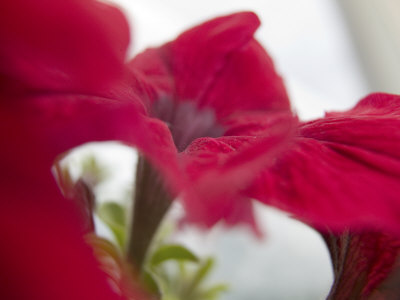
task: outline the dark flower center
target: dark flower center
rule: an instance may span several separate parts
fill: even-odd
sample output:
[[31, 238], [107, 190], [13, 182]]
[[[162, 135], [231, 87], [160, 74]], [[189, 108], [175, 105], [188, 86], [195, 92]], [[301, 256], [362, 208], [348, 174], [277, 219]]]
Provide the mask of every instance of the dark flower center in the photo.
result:
[[179, 152], [183, 151], [191, 142], [197, 138], [204, 137], [218, 137], [222, 135], [224, 131], [222, 127], [218, 123], [214, 111], [209, 108], [199, 108], [194, 101], [174, 101], [168, 98], [162, 98], [153, 104], [153, 105], [151, 114], [167, 123], [170, 129], [175, 144]]
[[[155, 233], [160, 225], [161, 221], [171, 204], [174, 196], [169, 194], [165, 187], [162, 178], [156, 169], [142, 156], [140, 156], [137, 168], [133, 212], [133, 221], [131, 225], [130, 239], [128, 247], [128, 260], [140, 271], [146, 258], [146, 254]], [[217, 137], [222, 135], [224, 131], [222, 127], [218, 123], [214, 111], [208, 108], [200, 109], [195, 102], [187, 101], [174, 101], [168, 98], [162, 98], [154, 103], [152, 107], [151, 116], [159, 119], [167, 123], [172, 135], [175, 144], [179, 152], [184, 151], [189, 144], [197, 138], [204, 137]]]

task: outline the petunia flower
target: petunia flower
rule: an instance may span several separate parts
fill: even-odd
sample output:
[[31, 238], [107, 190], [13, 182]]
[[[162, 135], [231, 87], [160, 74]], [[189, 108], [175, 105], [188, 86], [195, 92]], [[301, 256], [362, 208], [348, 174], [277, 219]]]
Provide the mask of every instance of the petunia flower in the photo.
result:
[[112, 277], [101, 270], [101, 265], [95, 258], [92, 250], [83, 239], [82, 231], [91, 230], [91, 213], [81, 201], [85, 198], [77, 193], [65, 194], [76, 202], [66, 201], [52, 173], [53, 164], [67, 151], [88, 141], [117, 140], [133, 145], [140, 145], [143, 149], [156, 142], [161, 143], [164, 138], [156, 136], [157, 140], [152, 139], [151, 134], [141, 135], [136, 132], [162, 132], [166, 126], [157, 120], [144, 122], [139, 112], [142, 106], [141, 101], [132, 94], [129, 98], [114, 98], [113, 86], [117, 85], [124, 73], [125, 54], [129, 39], [127, 23], [120, 11], [103, 3], [87, 0], [49, 1], [16, 0], [0, 3], [0, 161], [2, 171], [0, 177], [0, 216], [2, 243], [1, 251], [1, 299], [148, 299], [129, 287], [133, 280], [127, 284], [119, 277], [109, 282]]
[[[85, 195], [75, 191], [62, 194], [52, 173], [53, 164], [67, 151], [88, 141], [117, 140], [133, 145], [139, 145], [144, 149], [155, 142], [151, 134], [141, 135], [136, 132], [163, 132], [165, 125], [155, 120], [145, 120], [138, 112], [142, 110], [142, 102], [133, 94], [124, 98], [120, 92], [117, 97], [113, 87], [119, 83], [124, 74], [125, 53], [129, 40], [127, 23], [121, 12], [113, 7], [100, 2], [87, 0], [47, 1], [16, 0], [0, 3], [0, 161], [2, 171], [0, 177], [0, 230], [3, 241], [0, 252], [1, 260], [0, 299], [119, 299], [140, 300], [149, 298], [131, 286], [133, 282], [125, 269], [96, 242], [90, 241], [94, 248], [90, 247], [84, 238], [83, 231], [91, 230], [91, 211], [87, 211]], [[76, 202], [66, 201], [65, 195]], [[158, 142], [162, 142], [162, 138], [155, 136]]]
[[[176, 75], [192, 72], [193, 67], [198, 67], [197, 85], [188, 92], [183, 87], [195, 81], [189, 76], [186, 81], [170, 82], [169, 91], [147, 82], [148, 73], [138, 66], [142, 60], [138, 57], [131, 64], [132, 73], [126, 72], [124, 61], [128, 38], [127, 24], [121, 13], [111, 6], [92, 0], [71, 0], [62, 2], [19, 0], [1, 4], [0, 55], [0, 104], [1, 164], [3, 169], [0, 188], [3, 198], [21, 202], [20, 207], [23, 211], [30, 201], [50, 212], [68, 196], [77, 202], [83, 212], [83, 219], [70, 206], [63, 212], [71, 223], [84, 225], [84, 230], [91, 229], [90, 208], [85, 205], [86, 198], [77, 192], [61, 194], [51, 171], [53, 164], [68, 150], [87, 141], [118, 140], [138, 147], [150, 162], [167, 177], [170, 193], [164, 192], [160, 182], [165, 206], [155, 204], [151, 196], [142, 201], [157, 211], [151, 214], [155, 225], [139, 226], [135, 223], [133, 228], [142, 235], [151, 237], [175, 193], [189, 191], [184, 199], [199, 197], [213, 203], [207, 196], [207, 181], [214, 184], [213, 199], [223, 202], [209, 220], [207, 211], [203, 210], [200, 221], [211, 225], [222, 217], [232, 223], [244, 220], [253, 223], [250, 202], [243, 200], [232, 206], [223, 191], [229, 191], [234, 196], [244, 182], [249, 182], [254, 170], [269, 163], [287, 138], [292, 118], [282, 81], [275, 73], [271, 60], [262, 48], [251, 36], [259, 23], [257, 17], [250, 13], [239, 14], [211, 21], [181, 36], [172, 46], [165, 46], [164, 50], [177, 48], [170, 58], [185, 60], [183, 64], [178, 62], [174, 71], [167, 76], [168, 82]], [[252, 120], [252, 115], [260, 119], [270, 111], [282, 112], [268, 120], [269, 132], [262, 132]], [[210, 47], [203, 58], [194, 62], [201, 64], [184, 67], [193, 55], [197, 55], [202, 44]], [[213, 181], [216, 176], [223, 176], [236, 188], [218, 188]], [[145, 189], [157, 191], [157, 174], [135, 191]], [[221, 94], [228, 85], [232, 87], [230, 103], [225, 105]], [[167, 112], [175, 106], [182, 119], [177, 119], [171, 130], [172, 115]], [[136, 209], [135, 222], [147, 216], [148, 211]], [[242, 72], [257, 72], [257, 81], [247, 79]], [[187, 151], [190, 155], [179, 155], [195, 138], [208, 137], [194, 142]], [[195, 46], [190, 40], [204, 34], [203, 42]], [[200, 162], [207, 177], [196, 171]], [[244, 97], [244, 89], [252, 89], [253, 93]], [[199, 148], [204, 148], [201, 155], [194, 154]], [[219, 168], [215, 168], [215, 160], [219, 161]], [[208, 150], [208, 161], [203, 160]], [[180, 136], [182, 128], [188, 130]], [[239, 77], [231, 76], [233, 70]], [[223, 136], [220, 140], [209, 138]], [[267, 91], [263, 85], [270, 85]]]
[[397, 299], [399, 293], [400, 247], [399, 230], [400, 200], [400, 96], [385, 94], [372, 94], [363, 99], [351, 110], [340, 113], [328, 113], [324, 118], [301, 124], [291, 147], [283, 151], [272, 166], [260, 173], [254, 183], [245, 194], [291, 213], [297, 218], [312, 226], [321, 232], [330, 250], [334, 269], [335, 281], [328, 299]]
[[400, 108], [400, 96], [385, 94], [372, 94], [363, 99], [351, 110], [344, 112], [328, 113], [325, 118], [300, 124], [292, 146], [280, 154], [273, 166], [260, 173], [254, 184], [248, 191], [251, 196], [263, 202], [291, 212], [298, 217], [312, 223], [317, 229], [324, 229], [327, 224], [331, 229], [340, 231], [345, 226], [356, 228], [364, 228], [374, 224], [398, 235], [400, 231], [399, 223], [400, 207], [398, 196], [400, 192]]
[[[214, 19], [184, 32], [173, 41], [158, 48], [150, 48], [137, 56], [128, 64], [133, 77], [141, 82], [139, 86], [135, 83], [137, 93], [141, 95], [148, 116], [159, 119], [167, 124], [174, 143], [170, 152], [175, 152], [174, 164], [178, 166], [176, 174], [156, 171], [165, 168], [150, 159], [150, 164], [143, 157], [139, 160], [135, 193], [134, 220], [130, 253], [133, 260], [142, 261], [147, 246], [146, 237], [151, 236], [174, 197], [178, 195], [182, 198], [186, 211], [186, 219], [204, 226], [211, 226], [223, 219], [227, 224], [246, 223], [256, 228], [253, 216], [251, 200], [241, 195], [240, 191], [246, 187], [258, 172], [273, 162], [278, 152], [286, 145], [295, 123], [282, 79], [276, 72], [272, 61], [261, 45], [252, 37], [260, 23], [256, 15], [249, 12], [242, 12]], [[171, 186], [178, 188], [168, 193]], [[147, 158], [149, 153], [143, 152]]]
[[[352, 110], [342, 113], [330, 113], [323, 119], [300, 124], [290, 145], [275, 149], [265, 144], [259, 148], [250, 141], [273, 134], [274, 125], [279, 127], [288, 115], [289, 105], [281, 80], [273, 70], [271, 60], [253, 39], [242, 47], [233, 47], [231, 43], [239, 43], [255, 20], [253, 15], [244, 13], [216, 19], [186, 32], [173, 41], [161, 47], [145, 51], [131, 62], [131, 67], [146, 84], [141, 87], [147, 97], [146, 107], [150, 114], [167, 122], [179, 152], [179, 158], [189, 180], [182, 195], [188, 218], [209, 226], [222, 219], [229, 223], [244, 221], [253, 224], [250, 197], [290, 212], [323, 233], [332, 232], [331, 239], [340, 240], [351, 235], [350, 259], [361, 262], [358, 268], [343, 267], [346, 262], [333, 259], [335, 268], [341, 265], [342, 272], [336, 274], [336, 282], [346, 282], [348, 277], [363, 272], [366, 279], [346, 286], [336, 283], [330, 295], [356, 295], [363, 297], [385, 284], [384, 280], [396, 270], [399, 205], [398, 198], [400, 185], [399, 176], [399, 97], [381, 94], [372, 95], [363, 100]], [[141, 191], [136, 193], [136, 199], [145, 198], [149, 191]], [[137, 200], [143, 212], [153, 206], [154, 201], [148, 206]], [[328, 245], [337, 252], [348, 252], [344, 247]], [[215, 123], [225, 129], [218, 138]], [[368, 242], [374, 242], [377, 250], [368, 251]], [[143, 173], [139, 169], [138, 178], [143, 179]], [[235, 49], [227, 56], [227, 49]], [[278, 136], [283, 137], [281, 126]], [[146, 179], [152, 178], [147, 171]], [[161, 194], [157, 188], [155, 195]]]
[[[165, 125], [155, 120], [144, 121], [138, 112], [144, 110], [141, 100], [133, 94], [125, 95], [120, 91], [117, 98], [113, 87], [119, 83], [124, 74], [126, 52], [129, 41], [129, 30], [125, 18], [118, 9], [97, 1], [85, 0], [52, 1], [46, 0], [17, 0], [15, 1], [2, 1], [0, 5], [0, 126], [1, 148], [0, 163], [2, 167], [0, 192], [7, 199], [21, 199], [39, 204], [50, 199], [46, 206], [50, 206], [60, 201], [65, 201], [58, 187], [51, 170], [54, 163], [65, 151], [89, 141], [117, 140], [133, 145], [140, 145], [143, 149], [163, 139], [168, 140], [168, 135], [162, 134], [167, 129]], [[149, 134], [141, 135], [137, 132], [154, 132], [156, 136]]]

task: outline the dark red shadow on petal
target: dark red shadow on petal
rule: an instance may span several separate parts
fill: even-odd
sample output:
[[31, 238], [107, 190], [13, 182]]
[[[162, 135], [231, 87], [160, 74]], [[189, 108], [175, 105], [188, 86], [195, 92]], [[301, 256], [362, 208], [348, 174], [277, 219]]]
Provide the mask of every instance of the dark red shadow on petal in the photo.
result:
[[67, 205], [61, 204], [50, 209], [39, 204], [35, 205], [18, 198], [3, 198], [0, 204], [0, 234], [3, 240], [0, 250], [1, 271], [0, 278], [2, 283], [0, 287], [0, 298], [14, 300], [27, 299], [38, 300], [105, 299], [109, 300], [116, 299], [125, 299], [113, 290], [105, 273], [100, 270], [99, 264], [93, 254], [93, 250], [85, 243], [82, 235], [68, 212]]
[[59, 91], [100, 94], [100, 91], [105, 90], [109, 84], [121, 75], [127, 47], [129, 42], [129, 28], [123, 14], [117, 9], [102, 2], [87, 0], [54, 1], [50, 0], [17, 0], [13, 1], [2, 1], [0, 5], [0, 92], [19, 93], [37, 91]]
[[[12, 198], [30, 200], [35, 203], [46, 201], [64, 201], [52, 175], [51, 168], [56, 159], [66, 151], [85, 142], [111, 140], [123, 142], [129, 145], [134, 146], [147, 153], [148, 157], [162, 167], [162, 171], [169, 174], [177, 172], [176, 151], [169, 130], [162, 122], [145, 117], [138, 113], [135, 105], [131, 103], [116, 102], [108, 99], [77, 95], [50, 95], [45, 97], [25, 98], [7, 102], [7, 105], [2, 105], [0, 123], [1, 142], [0, 159], [2, 167], [1, 180], [2, 184], [1, 188], [2, 194]], [[153, 145], [158, 145], [160, 149], [156, 149]]]
[[386, 299], [393, 300], [398, 299], [400, 288], [400, 279], [399, 275], [400, 269], [400, 240], [390, 236], [382, 232], [369, 232], [359, 233], [347, 231], [339, 235], [327, 234], [323, 234], [325, 240], [328, 246], [332, 259], [335, 279], [333, 286], [327, 299], [333, 300], [334, 299]]
[[[256, 125], [244, 120], [232, 123], [232, 134], [235, 130], [238, 135], [228, 136], [217, 138], [202, 138], [195, 140], [181, 156], [189, 182], [184, 195], [185, 206], [189, 219], [210, 227], [220, 220], [225, 220], [228, 224], [241, 223], [250, 223], [251, 227], [256, 228], [251, 207], [251, 200], [242, 193], [260, 172], [275, 162], [281, 151], [285, 151], [289, 147], [296, 121], [291, 114], [271, 114], [269, 120], [267, 114], [263, 116], [265, 124], [261, 125], [261, 121]], [[256, 136], [255, 132], [261, 134]]]

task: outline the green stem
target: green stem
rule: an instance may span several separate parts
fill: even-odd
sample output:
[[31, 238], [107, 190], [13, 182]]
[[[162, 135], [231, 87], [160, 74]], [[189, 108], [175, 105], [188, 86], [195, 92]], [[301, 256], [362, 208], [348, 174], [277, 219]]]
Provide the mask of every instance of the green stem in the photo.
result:
[[172, 201], [172, 197], [166, 192], [164, 184], [158, 172], [150, 164], [146, 159], [140, 156], [138, 162], [137, 166], [133, 208], [131, 230], [128, 243], [127, 256], [128, 261], [133, 264], [140, 273], [141, 273], [148, 251], [154, 236], [164, 216], [168, 210]]

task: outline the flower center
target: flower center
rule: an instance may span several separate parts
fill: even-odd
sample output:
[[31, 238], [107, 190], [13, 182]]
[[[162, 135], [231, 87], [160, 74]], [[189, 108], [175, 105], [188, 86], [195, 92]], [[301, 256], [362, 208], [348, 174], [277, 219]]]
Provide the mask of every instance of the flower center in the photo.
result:
[[[136, 178], [133, 212], [133, 219], [128, 247], [128, 259], [139, 271], [142, 270], [145, 259], [153, 237], [172, 202], [173, 198], [166, 190], [163, 181], [158, 172], [144, 157], [140, 157], [138, 162]], [[217, 137], [222, 135], [224, 131], [217, 121], [213, 109], [201, 109], [192, 101], [174, 101], [168, 98], [162, 98], [154, 103], [152, 107], [151, 116], [159, 119], [167, 123], [171, 132], [174, 142], [179, 152], [184, 151], [187, 146], [194, 140], [201, 137]]]
[[168, 98], [162, 98], [153, 104], [153, 105], [151, 114], [167, 123], [171, 132], [175, 144], [179, 152], [183, 151], [191, 142], [197, 138], [204, 137], [217, 137], [222, 135], [224, 131], [222, 127], [218, 123], [214, 111], [209, 108], [199, 108], [194, 101], [174, 101]]

